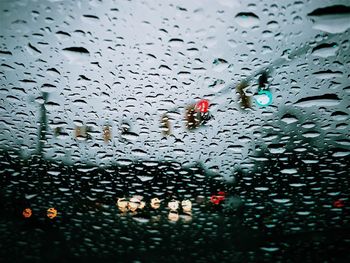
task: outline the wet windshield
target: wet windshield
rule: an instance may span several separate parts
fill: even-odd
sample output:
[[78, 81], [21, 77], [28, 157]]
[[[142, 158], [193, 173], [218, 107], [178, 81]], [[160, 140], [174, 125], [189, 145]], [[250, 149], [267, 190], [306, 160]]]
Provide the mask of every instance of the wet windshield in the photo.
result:
[[281, 261], [294, 255], [307, 256], [310, 261], [334, 261], [349, 245], [349, 162], [350, 148], [349, 131], [350, 85], [350, 6], [348, 1], [249, 1], [229, 0], [177, 1], [119, 1], [1, 0], [0, 5], [0, 177], [0, 241], [4, 245], [0, 257], [10, 262], [84, 260], [117, 260], [121, 255], [127, 262], [188, 261], [200, 262], [225, 261]]

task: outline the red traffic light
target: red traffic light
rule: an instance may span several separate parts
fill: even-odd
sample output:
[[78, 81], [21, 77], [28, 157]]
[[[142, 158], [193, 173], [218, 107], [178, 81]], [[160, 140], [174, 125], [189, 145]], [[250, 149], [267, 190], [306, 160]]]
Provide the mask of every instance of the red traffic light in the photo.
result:
[[197, 101], [196, 108], [196, 109], [200, 111], [201, 113], [205, 113], [208, 112], [209, 106], [209, 101], [205, 99], [200, 100], [198, 103]]

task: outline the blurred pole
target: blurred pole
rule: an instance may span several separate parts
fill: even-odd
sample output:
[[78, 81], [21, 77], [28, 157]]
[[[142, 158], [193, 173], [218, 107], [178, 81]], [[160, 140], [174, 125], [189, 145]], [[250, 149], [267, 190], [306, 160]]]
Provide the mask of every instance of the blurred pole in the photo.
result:
[[43, 102], [40, 106], [39, 126], [39, 136], [38, 147], [37, 151], [39, 156], [42, 158], [43, 156], [43, 149], [45, 142], [46, 138], [47, 124], [47, 114], [45, 106], [46, 102], [47, 102], [48, 94], [47, 92], [42, 92], [42, 96]]

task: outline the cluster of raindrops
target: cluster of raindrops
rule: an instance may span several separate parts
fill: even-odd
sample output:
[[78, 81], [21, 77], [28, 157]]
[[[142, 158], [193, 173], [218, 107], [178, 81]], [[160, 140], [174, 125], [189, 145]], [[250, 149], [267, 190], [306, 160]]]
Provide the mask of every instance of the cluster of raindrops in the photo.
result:
[[[133, 250], [132, 261], [141, 261], [145, 254], [150, 261], [243, 261], [252, 262], [260, 260], [282, 261], [286, 250], [292, 256], [306, 248], [321, 255], [334, 245], [325, 241], [343, 237], [340, 229], [350, 220], [349, 192], [350, 156], [349, 123], [350, 7], [347, 1], [317, 3], [312, 1], [231, 1], [227, 0], [179, 1], [90, 1], [1, 1], [0, 10], [0, 212], [6, 222], [0, 228], [6, 247], [1, 253], [11, 253], [12, 262], [47, 260], [58, 254], [55, 246], [69, 252], [68, 258], [88, 257], [98, 252], [104, 258], [116, 253], [126, 260]], [[294, 235], [309, 233], [309, 237], [295, 242]], [[159, 203], [153, 199], [164, 200], [166, 209], [154, 209]], [[349, 245], [349, 239], [342, 238], [338, 244]], [[321, 239], [319, 233], [336, 233]], [[168, 256], [152, 257], [151, 252]], [[117, 200], [123, 196], [129, 196], [128, 201]], [[191, 200], [180, 207], [180, 200]], [[181, 251], [176, 258], [171, 251]], [[94, 242], [97, 235], [102, 242]], [[144, 200], [149, 204], [142, 208]], [[38, 217], [36, 211], [44, 211]]]

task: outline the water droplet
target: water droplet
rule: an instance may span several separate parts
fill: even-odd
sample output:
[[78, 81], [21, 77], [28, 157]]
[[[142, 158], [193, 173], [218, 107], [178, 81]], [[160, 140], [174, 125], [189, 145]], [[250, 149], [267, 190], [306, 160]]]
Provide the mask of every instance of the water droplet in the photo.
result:
[[340, 100], [336, 94], [323, 94], [325, 95], [306, 97], [301, 99], [297, 101], [294, 105], [300, 107], [316, 107], [333, 106], [338, 105], [340, 102]]
[[332, 56], [335, 56], [339, 48], [339, 47], [336, 43], [332, 43], [330, 44], [322, 44], [316, 47], [312, 50], [312, 54], [315, 56], [323, 57], [324, 58]]
[[330, 33], [341, 33], [350, 28], [350, 7], [342, 5], [333, 5], [335, 6], [330, 6], [322, 8], [317, 9], [312, 12], [308, 14], [314, 22], [313, 28], [324, 31]]
[[259, 25], [260, 21], [259, 17], [255, 14], [250, 12], [239, 12], [235, 17], [235, 21], [241, 26], [245, 28], [251, 28], [256, 26]]

